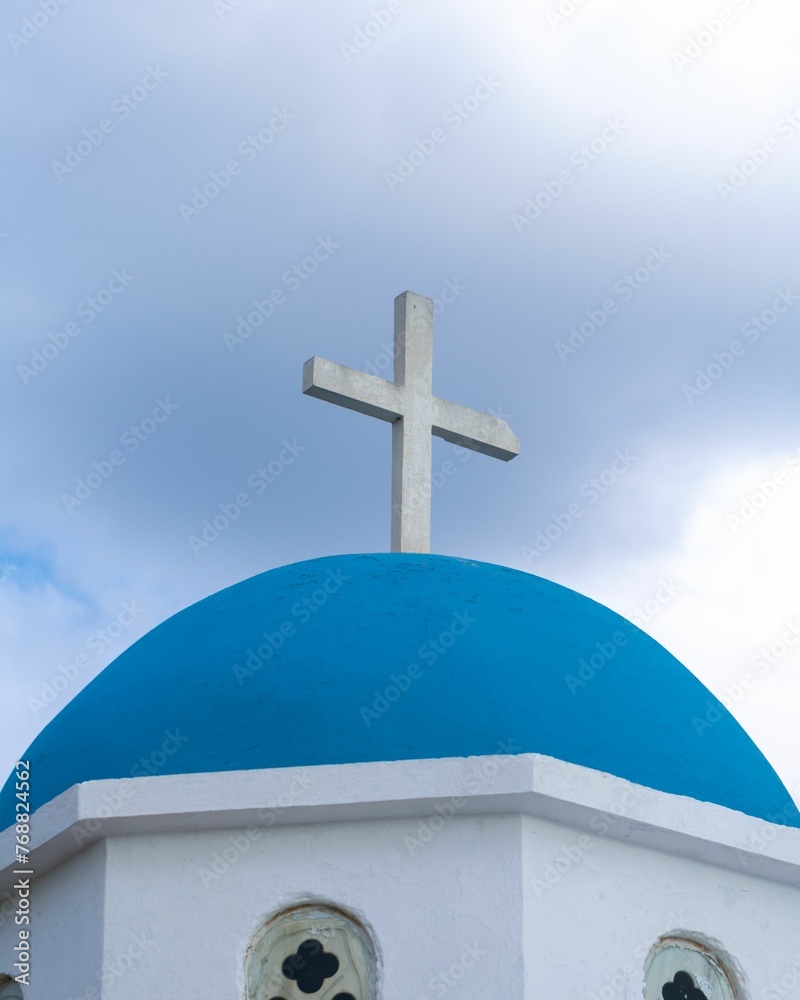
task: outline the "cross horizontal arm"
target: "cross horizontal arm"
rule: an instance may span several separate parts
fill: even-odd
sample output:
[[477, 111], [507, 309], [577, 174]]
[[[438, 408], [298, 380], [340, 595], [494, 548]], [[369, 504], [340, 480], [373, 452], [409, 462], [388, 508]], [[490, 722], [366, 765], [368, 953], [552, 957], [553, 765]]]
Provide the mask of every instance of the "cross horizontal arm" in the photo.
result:
[[504, 419], [492, 416], [470, 408], [436, 398], [433, 401], [433, 414], [432, 433], [449, 442], [507, 462], [519, 454], [520, 446], [518, 439]]
[[402, 416], [400, 392], [394, 384], [375, 376], [315, 356], [305, 362], [303, 369], [303, 393], [307, 394], [392, 423]]

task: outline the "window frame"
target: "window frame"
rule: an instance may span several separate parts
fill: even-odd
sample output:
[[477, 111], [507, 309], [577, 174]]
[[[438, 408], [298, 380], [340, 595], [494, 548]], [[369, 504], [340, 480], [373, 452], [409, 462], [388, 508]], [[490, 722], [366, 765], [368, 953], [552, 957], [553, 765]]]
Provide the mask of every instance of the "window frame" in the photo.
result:
[[[365, 980], [366, 995], [355, 1000], [378, 1000], [378, 954], [373, 935], [361, 920], [337, 905], [326, 901], [302, 903], [280, 910], [265, 920], [253, 935], [245, 956], [244, 969], [244, 1000], [261, 1000], [260, 993], [264, 966], [268, 964], [270, 947], [268, 940], [280, 926], [294, 920], [301, 922], [312, 920], [323, 924], [327, 921], [348, 940], [351, 953], [354, 945], [361, 952], [364, 969], [360, 970], [356, 961], [356, 974]], [[276, 991], [263, 999], [270, 1000], [281, 991]], [[325, 995], [323, 990], [310, 996]]]
[[665, 952], [680, 951], [688, 953], [686, 961], [678, 962], [676, 957], [672, 978], [680, 971], [685, 971], [691, 976], [698, 987], [706, 992], [703, 981], [708, 982], [708, 969], [715, 978], [713, 993], [707, 1000], [746, 1000], [739, 984], [743, 983], [743, 978], [735, 968], [733, 961], [717, 944], [702, 940], [700, 935], [676, 932], [661, 936], [649, 951], [643, 967], [643, 997], [647, 1000], [662, 1000], [662, 989], [666, 973], [663, 969], [653, 972], [653, 966]]

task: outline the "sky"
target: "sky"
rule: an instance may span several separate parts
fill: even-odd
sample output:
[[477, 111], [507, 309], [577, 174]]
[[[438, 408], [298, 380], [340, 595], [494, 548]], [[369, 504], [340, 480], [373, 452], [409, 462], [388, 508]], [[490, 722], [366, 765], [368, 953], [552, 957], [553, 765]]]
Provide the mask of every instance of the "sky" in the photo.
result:
[[800, 282], [797, 275], [800, 144], [800, 9], [793, 0], [582, 0], [284, 3], [255, 0], [148, 0], [112, 5], [94, 0], [29, 0], [3, 7], [2, 114], [4, 206], [0, 220], [4, 440], [0, 526], [1, 770], [6, 774], [36, 734], [86, 683], [136, 639], [190, 603], [271, 567], [328, 554], [389, 549], [391, 430], [383, 423], [301, 394], [302, 363], [313, 354], [390, 378], [393, 298], [408, 289], [436, 302], [433, 390], [442, 398], [504, 416], [521, 441], [521, 454], [508, 465], [434, 440], [432, 551], [516, 567], [573, 588], [629, 617], [667, 647], [731, 709], [799, 801], [800, 609], [797, 512], [800, 501]]

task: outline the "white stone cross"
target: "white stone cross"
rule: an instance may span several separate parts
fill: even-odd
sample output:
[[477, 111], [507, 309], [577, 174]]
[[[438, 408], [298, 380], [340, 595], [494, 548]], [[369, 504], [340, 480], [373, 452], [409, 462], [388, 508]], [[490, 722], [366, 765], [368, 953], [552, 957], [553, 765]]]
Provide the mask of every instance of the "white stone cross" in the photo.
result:
[[432, 434], [472, 450], [507, 461], [519, 454], [519, 442], [505, 420], [435, 397], [432, 392], [433, 300], [407, 291], [395, 298], [394, 339], [394, 382], [316, 357], [307, 360], [303, 369], [303, 392], [392, 423], [392, 514], [391, 547], [394, 552], [430, 552], [430, 539]]

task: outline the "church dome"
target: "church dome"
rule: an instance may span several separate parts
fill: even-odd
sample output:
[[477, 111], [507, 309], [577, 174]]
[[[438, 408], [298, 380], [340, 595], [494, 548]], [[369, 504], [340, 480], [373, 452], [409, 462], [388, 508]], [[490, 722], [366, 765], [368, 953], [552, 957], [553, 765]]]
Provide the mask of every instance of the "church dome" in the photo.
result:
[[[277, 568], [226, 589], [177, 614], [140, 639], [88, 684], [38, 736], [24, 757], [31, 760], [35, 809], [76, 783], [95, 779], [513, 753], [538, 753], [609, 773], [649, 787], [721, 805], [760, 818], [797, 825], [789, 794], [760, 751], [716, 698], [663, 647], [616, 613], [568, 589], [517, 570], [450, 557], [396, 553], [327, 557]], [[0, 806], [6, 825], [13, 820], [13, 779], [3, 790]]]

